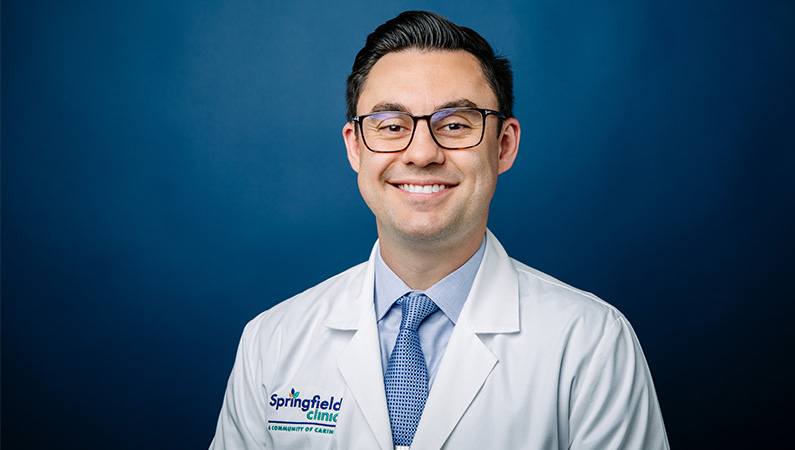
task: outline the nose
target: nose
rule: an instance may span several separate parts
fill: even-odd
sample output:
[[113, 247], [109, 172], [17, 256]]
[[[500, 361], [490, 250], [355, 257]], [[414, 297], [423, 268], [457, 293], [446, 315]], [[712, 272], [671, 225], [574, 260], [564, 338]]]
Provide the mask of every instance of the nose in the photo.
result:
[[439, 164], [444, 163], [445, 159], [444, 149], [438, 146], [431, 135], [429, 120], [418, 120], [416, 126], [412, 140], [409, 146], [401, 155], [402, 161], [406, 164], [413, 164], [420, 167], [424, 167], [434, 163]]

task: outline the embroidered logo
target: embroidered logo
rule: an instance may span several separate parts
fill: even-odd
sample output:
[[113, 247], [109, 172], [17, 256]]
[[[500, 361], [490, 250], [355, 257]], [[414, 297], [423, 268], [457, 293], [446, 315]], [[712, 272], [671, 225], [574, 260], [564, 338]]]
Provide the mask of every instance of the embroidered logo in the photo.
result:
[[277, 393], [271, 394], [269, 405], [276, 411], [288, 409], [298, 410], [305, 414], [305, 420], [297, 421], [268, 420], [268, 429], [274, 431], [301, 432], [312, 432], [322, 434], [333, 434], [333, 429], [336, 425], [342, 404], [343, 398], [336, 399], [333, 395], [325, 399], [319, 395], [314, 395], [310, 398], [299, 398], [300, 392], [292, 388], [286, 396], [281, 396]]

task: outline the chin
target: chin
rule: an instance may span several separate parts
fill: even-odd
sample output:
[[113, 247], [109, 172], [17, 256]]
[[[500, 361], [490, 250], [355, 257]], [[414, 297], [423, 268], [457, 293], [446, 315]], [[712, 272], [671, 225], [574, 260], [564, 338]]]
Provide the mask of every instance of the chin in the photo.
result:
[[455, 227], [441, 227], [437, 224], [430, 224], [425, 226], [417, 226], [409, 228], [403, 227], [395, 230], [397, 235], [407, 244], [411, 246], [436, 247], [440, 244], [449, 244], [457, 234]]

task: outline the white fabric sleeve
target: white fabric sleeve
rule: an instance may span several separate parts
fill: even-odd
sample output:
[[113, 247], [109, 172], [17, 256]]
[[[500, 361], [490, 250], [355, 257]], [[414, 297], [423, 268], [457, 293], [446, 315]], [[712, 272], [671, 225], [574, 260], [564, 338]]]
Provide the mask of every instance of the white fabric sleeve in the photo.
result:
[[647, 450], [669, 449], [667, 438], [658, 401], [649, 370], [637, 338], [626, 318], [620, 316], [607, 327], [589, 363], [583, 367], [577, 395], [572, 397], [570, 411], [570, 450], [608, 449]]
[[210, 445], [210, 450], [252, 450], [269, 448], [273, 447], [269, 436], [263, 424], [266, 423], [265, 412], [265, 399], [261, 379], [260, 353], [253, 325], [251, 322], [244, 331], [239, 345], [234, 365], [229, 379], [217, 425], [215, 437]]

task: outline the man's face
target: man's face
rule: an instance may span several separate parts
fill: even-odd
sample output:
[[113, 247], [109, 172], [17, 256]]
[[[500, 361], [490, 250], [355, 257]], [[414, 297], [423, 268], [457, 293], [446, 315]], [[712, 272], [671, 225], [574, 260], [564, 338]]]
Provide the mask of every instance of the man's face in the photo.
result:
[[[499, 119], [491, 116], [486, 118], [484, 140], [475, 148], [460, 150], [447, 150], [440, 147], [433, 140], [426, 121], [418, 121], [412, 143], [405, 151], [396, 153], [373, 153], [366, 148], [351, 122], [345, 125], [343, 132], [351, 165], [358, 174], [358, 183], [362, 196], [376, 217], [380, 238], [412, 245], [454, 244], [468, 238], [482, 236], [485, 231], [489, 205], [496, 186], [497, 175], [508, 169], [514, 160], [519, 138], [519, 127], [516, 119], [507, 119], [498, 134]], [[438, 109], [454, 106], [470, 106], [498, 110], [497, 98], [484, 77], [479, 61], [470, 53], [462, 51], [409, 51], [388, 53], [374, 65], [365, 83], [357, 105], [357, 114], [397, 109], [415, 115], [426, 115]], [[442, 188], [436, 192], [417, 192], [417, 186], [437, 186]]]

